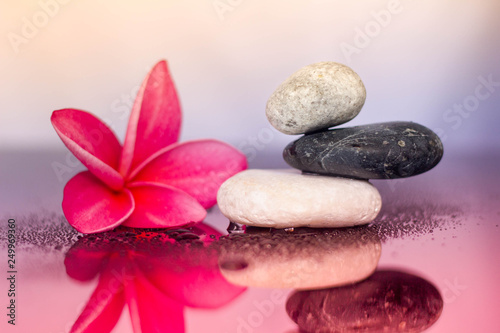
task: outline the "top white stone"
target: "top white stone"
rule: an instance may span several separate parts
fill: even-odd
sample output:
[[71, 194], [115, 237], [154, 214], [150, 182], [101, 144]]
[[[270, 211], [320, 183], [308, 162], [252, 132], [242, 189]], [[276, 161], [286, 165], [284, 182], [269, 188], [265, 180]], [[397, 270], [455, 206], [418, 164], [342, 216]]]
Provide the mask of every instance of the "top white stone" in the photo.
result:
[[288, 78], [278, 87], [268, 100], [266, 107], [266, 114], [269, 121], [276, 129], [286, 134], [301, 134], [329, 128], [342, 124], [354, 118], [360, 111], [366, 99], [366, 90], [359, 76], [350, 67], [334, 62], [320, 62], [303, 67]]

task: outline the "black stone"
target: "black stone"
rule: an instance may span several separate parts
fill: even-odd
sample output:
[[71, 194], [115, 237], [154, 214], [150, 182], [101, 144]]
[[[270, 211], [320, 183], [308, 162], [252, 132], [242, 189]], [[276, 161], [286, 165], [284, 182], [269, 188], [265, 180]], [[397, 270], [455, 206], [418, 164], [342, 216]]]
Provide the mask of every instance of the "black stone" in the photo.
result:
[[302, 332], [320, 333], [337, 332], [421, 332], [435, 323], [440, 316], [443, 306], [443, 300], [437, 289], [429, 282], [417, 276], [398, 271], [376, 271], [370, 278], [353, 285], [319, 290], [303, 291], [295, 291], [286, 302], [286, 310], [291, 319], [297, 323]]
[[353, 127], [329, 130], [306, 135], [291, 143], [284, 149], [283, 158], [290, 166], [307, 172], [363, 179], [389, 179], [409, 177], [426, 172], [436, 166], [443, 156], [443, 146], [438, 136], [428, 128], [413, 122], [387, 122]]

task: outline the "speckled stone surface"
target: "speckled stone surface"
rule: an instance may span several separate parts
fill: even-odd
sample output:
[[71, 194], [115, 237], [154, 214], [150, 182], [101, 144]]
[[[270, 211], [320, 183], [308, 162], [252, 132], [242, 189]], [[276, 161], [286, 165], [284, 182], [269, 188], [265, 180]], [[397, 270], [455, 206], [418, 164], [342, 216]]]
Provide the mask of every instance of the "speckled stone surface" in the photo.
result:
[[359, 281], [372, 274], [378, 263], [381, 253], [381, 243], [375, 231], [365, 226], [360, 227], [329, 229], [296, 228], [292, 232], [279, 229], [248, 228], [246, 234], [232, 234], [219, 240], [217, 244], [220, 248], [219, 266], [224, 277], [230, 282], [237, 285], [270, 288], [283, 288], [312, 289], [343, 285]]
[[431, 169], [439, 163], [443, 154], [443, 146], [438, 136], [428, 128], [413, 122], [387, 122], [325, 131], [307, 135], [291, 143], [284, 149], [283, 157], [290, 166], [308, 172], [364, 179], [389, 179], [409, 177], [423, 173]]
[[301, 134], [329, 128], [346, 122], [354, 118], [360, 111], [366, 99], [366, 90], [360, 78], [350, 67], [334, 62], [320, 62], [303, 67], [288, 78], [276, 89], [269, 99], [266, 106], [266, 114], [269, 121], [276, 129], [286, 134]]
[[314, 333], [341, 332], [349, 333], [360, 332], [421, 332], [434, 324], [441, 314], [443, 306], [443, 301], [437, 289], [429, 282], [419, 277], [399, 271], [377, 271], [365, 281], [349, 286], [313, 291], [302, 291], [293, 293], [289, 298], [286, 305], [287, 314], [298, 324], [301, 331]]
[[381, 198], [377, 189], [367, 181], [317, 175], [303, 175], [297, 170], [264, 170], [252, 169], [241, 172], [224, 182], [218, 192], [217, 199], [220, 210], [230, 221], [253, 226], [279, 228], [300, 227], [340, 227], [366, 224], [372, 221], [377, 215], [381, 207]]

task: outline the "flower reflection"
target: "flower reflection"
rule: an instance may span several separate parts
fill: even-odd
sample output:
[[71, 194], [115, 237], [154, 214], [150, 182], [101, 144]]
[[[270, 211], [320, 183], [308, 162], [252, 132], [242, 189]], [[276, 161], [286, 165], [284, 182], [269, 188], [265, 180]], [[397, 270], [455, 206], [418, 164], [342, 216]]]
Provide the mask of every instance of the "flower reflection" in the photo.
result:
[[233, 286], [222, 277], [218, 268], [218, 256], [216, 250], [208, 245], [219, 237], [220, 233], [202, 223], [188, 229], [179, 229], [163, 231], [153, 231], [141, 229], [120, 228], [106, 233], [88, 235], [80, 239], [66, 254], [65, 263], [67, 273], [71, 278], [81, 281], [90, 281], [99, 274], [98, 284], [80, 315], [73, 326], [71, 332], [110, 332], [116, 324], [126, 303], [128, 307], [134, 332], [184, 332], [184, 322], [183, 311], [186, 306], [196, 308], [216, 308], [228, 303], [242, 293], [244, 288]]
[[443, 300], [439, 292], [432, 284], [421, 277], [395, 270], [381, 270], [376, 272], [366, 280], [352, 285], [334, 288], [305, 291], [296, 291], [289, 298], [286, 305], [287, 313], [298, 325], [302, 332], [421, 332], [435, 323], [439, 318], [443, 308]]

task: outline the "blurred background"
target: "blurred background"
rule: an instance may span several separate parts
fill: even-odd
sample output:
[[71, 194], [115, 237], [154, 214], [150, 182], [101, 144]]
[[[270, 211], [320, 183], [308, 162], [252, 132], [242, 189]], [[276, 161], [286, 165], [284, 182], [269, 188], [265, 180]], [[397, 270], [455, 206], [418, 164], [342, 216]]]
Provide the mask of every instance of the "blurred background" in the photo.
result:
[[347, 125], [397, 120], [409, 120], [421, 123], [436, 131], [445, 142], [446, 153], [498, 149], [500, 141], [498, 136], [500, 89], [500, 2], [493, 0], [435, 0], [309, 1], [179, 0], [155, 1], [3, 0], [0, 4], [0, 150], [65, 149], [48, 121], [53, 110], [69, 107], [90, 111], [108, 123], [123, 141], [129, 111], [139, 85], [149, 69], [160, 59], [167, 59], [179, 93], [184, 113], [182, 140], [211, 137], [226, 141], [247, 151], [247, 155], [267, 152], [279, 159], [283, 146], [293, 139], [270, 128], [265, 116], [265, 102], [277, 86], [292, 73], [305, 65], [326, 60], [347, 64], [359, 74], [367, 87], [367, 100], [361, 114]]

